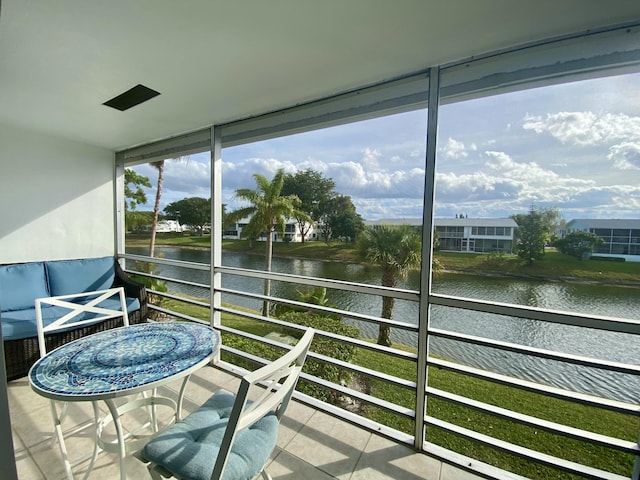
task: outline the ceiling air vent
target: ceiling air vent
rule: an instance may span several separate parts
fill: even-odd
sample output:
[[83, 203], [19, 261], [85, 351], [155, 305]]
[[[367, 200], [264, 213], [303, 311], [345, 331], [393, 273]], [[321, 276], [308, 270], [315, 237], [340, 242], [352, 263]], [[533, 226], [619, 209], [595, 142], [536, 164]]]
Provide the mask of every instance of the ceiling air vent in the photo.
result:
[[105, 105], [121, 111], [124, 111], [142, 103], [160, 94], [160, 93], [143, 85], [139, 84], [123, 93], [103, 103]]

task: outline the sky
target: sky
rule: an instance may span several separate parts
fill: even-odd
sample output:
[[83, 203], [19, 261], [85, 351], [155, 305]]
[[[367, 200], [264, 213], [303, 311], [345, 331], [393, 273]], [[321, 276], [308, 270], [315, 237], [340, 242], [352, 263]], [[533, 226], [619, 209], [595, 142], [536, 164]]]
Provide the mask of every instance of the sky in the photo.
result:
[[[437, 151], [435, 217], [451, 218], [461, 213], [471, 218], [501, 218], [528, 211], [532, 206], [558, 209], [566, 221], [578, 218], [640, 218], [640, 74], [629, 74], [512, 92], [440, 106]], [[425, 167], [426, 113], [425, 109], [223, 149], [223, 200], [229, 211], [242, 206], [233, 195], [238, 188], [255, 188], [254, 172], [271, 179], [280, 167], [291, 174], [311, 168], [332, 179], [339, 194], [349, 195], [363, 219], [421, 218]], [[189, 196], [209, 197], [209, 153], [165, 162], [165, 179], [162, 206]], [[148, 165], [134, 167], [155, 185], [158, 173]], [[148, 190], [148, 203], [137, 210], [151, 210], [155, 192]]]

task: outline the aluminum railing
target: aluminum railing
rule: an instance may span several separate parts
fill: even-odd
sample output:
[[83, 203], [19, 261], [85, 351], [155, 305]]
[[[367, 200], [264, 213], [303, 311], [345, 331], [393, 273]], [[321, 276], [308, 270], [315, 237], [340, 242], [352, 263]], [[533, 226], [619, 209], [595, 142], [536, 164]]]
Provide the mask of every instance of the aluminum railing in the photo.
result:
[[[512, 455], [582, 477], [617, 480], [640, 477], [640, 448], [637, 442], [593, 432], [510, 410], [431, 386], [428, 381], [424, 392], [417, 391], [416, 382], [398, 377], [378, 369], [368, 368], [310, 352], [309, 357], [359, 375], [378, 380], [398, 388], [411, 391], [413, 396], [426, 395], [426, 400], [435, 399], [532, 428], [630, 455], [635, 458], [635, 467], [625, 476], [538, 451], [530, 445], [522, 446], [428, 414], [417, 414], [414, 410], [348, 387], [305, 374], [301, 377], [307, 381], [410, 420], [420, 422], [416, 428], [436, 429]], [[640, 402], [628, 403], [574, 391], [466, 365], [427, 354], [378, 345], [372, 342], [320, 330], [317, 334], [344, 344], [416, 363], [424, 361], [429, 368], [437, 368], [522, 391], [533, 392], [543, 397], [553, 398], [623, 414], [636, 419], [636, 425], [640, 425]], [[430, 294], [429, 305], [463, 309], [469, 313], [480, 312], [553, 323], [640, 335], [640, 321], [556, 311], [449, 296]], [[442, 338], [528, 356], [640, 377], [640, 366], [569, 354], [436, 328], [428, 327], [429, 339]], [[377, 296], [381, 295], [419, 303], [421, 292], [326, 279], [221, 266], [213, 270], [217, 273], [318, 287]], [[228, 297], [241, 297], [304, 308], [320, 313], [398, 329], [417, 334], [417, 325], [329, 307], [243, 291], [221, 288], [213, 292]], [[301, 399], [316, 408], [384, 434], [400, 442], [414, 444], [415, 436], [307, 396], [297, 395]], [[427, 434], [425, 444], [415, 446], [450, 461], [461, 463], [498, 478], [514, 478], [505, 471], [470, 459], [432, 443]], [[303, 327], [224, 304], [217, 307], [219, 312], [295, 330]], [[208, 265], [156, 258], [122, 255], [127, 259], [211, 271]], [[222, 325], [216, 325], [221, 331], [273, 346], [281, 346], [277, 342]], [[210, 308], [209, 302], [153, 290], [152, 294], [205, 308]], [[130, 273], [208, 290], [209, 285], [153, 275], [127, 269]], [[151, 305], [152, 310], [188, 321], [207, 321]], [[267, 362], [248, 353], [222, 345], [222, 351], [257, 362]], [[220, 367], [234, 370], [235, 366], [222, 363]]]

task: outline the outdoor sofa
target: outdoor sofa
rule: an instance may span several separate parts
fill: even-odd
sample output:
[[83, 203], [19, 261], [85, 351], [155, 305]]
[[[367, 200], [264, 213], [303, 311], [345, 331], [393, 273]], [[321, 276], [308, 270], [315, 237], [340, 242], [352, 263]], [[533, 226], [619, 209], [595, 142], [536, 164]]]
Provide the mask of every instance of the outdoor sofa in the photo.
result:
[[[40, 357], [38, 344], [35, 299], [83, 293], [123, 286], [127, 308], [130, 325], [145, 322], [147, 317], [147, 293], [144, 286], [129, 279], [113, 256], [84, 259], [34, 262], [0, 265], [0, 317], [7, 374], [7, 379], [12, 380], [25, 376], [35, 361]], [[104, 330], [123, 325], [123, 316], [91, 323], [74, 329], [59, 331], [46, 335], [46, 349], [49, 351], [70, 341]], [[41, 311], [44, 325], [48, 324], [71, 311], [62, 307], [43, 303]], [[117, 297], [104, 300], [98, 306], [115, 310], [122, 311], [120, 299]], [[77, 302], [87, 302], [87, 296], [72, 301]]]

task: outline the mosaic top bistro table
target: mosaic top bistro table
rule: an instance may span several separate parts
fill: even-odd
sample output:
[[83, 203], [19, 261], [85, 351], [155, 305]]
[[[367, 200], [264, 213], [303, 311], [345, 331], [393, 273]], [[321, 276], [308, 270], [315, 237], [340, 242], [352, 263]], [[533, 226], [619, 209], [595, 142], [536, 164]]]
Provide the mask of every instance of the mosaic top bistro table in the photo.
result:
[[[174, 408], [176, 422], [180, 419], [183, 396], [190, 374], [210, 362], [219, 348], [220, 340], [219, 334], [207, 325], [182, 322], [140, 324], [108, 330], [69, 343], [47, 354], [34, 364], [29, 373], [29, 381], [32, 389], [37, 393], [52, 400], [51, 404], [55, 427], [68, 478], [73, 478], [61, 426], [62, 417], [53, 401], [75, 402], [82, 401], [92, 401], [96, 423], [96, 440], [91, 461], [85, 478], [89, 475], [100, 449], [119, 452], [121, 479], [126, 479], [126, 453], [138, 450], [147, 439], [128, 439], [124, 433], [120, 418], [125, 413], [138, 408], [151, 406], [151, 427], [157, 431], [155, 411], [157, 404]], [[178, 378], [184, 378], [177, 400], [157, 395], [154, 389]], [[112, 422], [116, 430], [117, 442], [105, 442], [101, 435], [105, 426]], [[150, 391], [154, 392], [137, 399], [131, 399], [119, 407], [114, 400]], [[105, 401], [110, 414], [100, 419], [97, 405], [97, 401]]]

